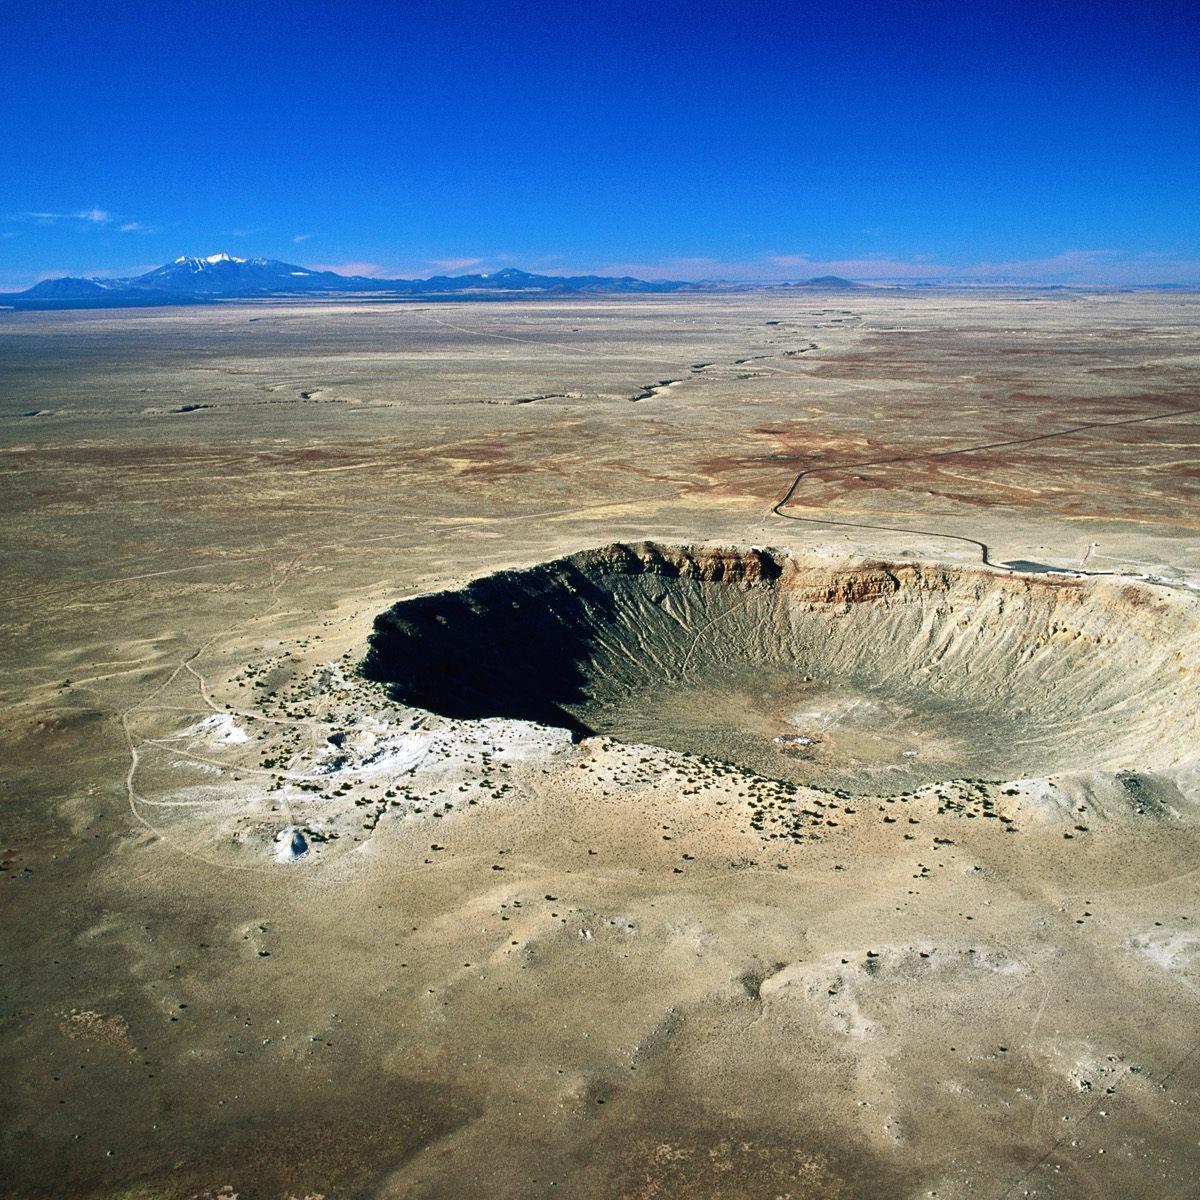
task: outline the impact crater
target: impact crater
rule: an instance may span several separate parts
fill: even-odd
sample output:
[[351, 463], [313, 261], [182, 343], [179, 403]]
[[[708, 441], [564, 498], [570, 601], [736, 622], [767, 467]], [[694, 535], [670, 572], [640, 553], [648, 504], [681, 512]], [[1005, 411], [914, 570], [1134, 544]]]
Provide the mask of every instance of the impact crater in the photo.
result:
[[605, 546], [520, 570], [497, 572], [455, 590], [404, 599], [377, 617], [363, 671], [389, 684], [396, 699], [453, 718], [509, 717], [722, 759], [766, 776], [881, 795], [951, 778], [1009, 779], [1081, 771], [1158, 771], [1194, 758], [1200, 741], [1194, 700], [1200, 656], [1196, 599], [1129, 579], [1018, 573], [908, 561], [866, 561], [761, 549], [643, 543]]

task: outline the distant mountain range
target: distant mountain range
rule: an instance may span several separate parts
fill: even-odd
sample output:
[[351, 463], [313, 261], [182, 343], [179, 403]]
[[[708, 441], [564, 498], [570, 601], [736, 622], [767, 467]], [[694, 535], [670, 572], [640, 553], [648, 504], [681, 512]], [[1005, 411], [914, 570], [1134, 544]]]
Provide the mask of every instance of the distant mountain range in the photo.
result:
[[[423, 279], [384, 279], [320, 271], [266, 258], [239, 258], [224, 252], [201, 257], [184, 256], [141, 275], [123, 279], [68, 277], [45, 280], [24, 291], [0, 295], [0, 302], [18, 308], [124, 307], [149, 305], [206, 303], [226, 299], [341, 293], [357, 293], [399, 298], [419, 296], [430, 299], [513, 298], [540, 295], [674, 293], [740, 290], [744, 285], [663, 280], [646, 281], [630, 276], [613, 277], [592, 275], [560, 276], [534, 274], [513, 268], [487, 274], [441, 275]], [[835, 291], [860, 286], [833, 275], [785, 285]]]

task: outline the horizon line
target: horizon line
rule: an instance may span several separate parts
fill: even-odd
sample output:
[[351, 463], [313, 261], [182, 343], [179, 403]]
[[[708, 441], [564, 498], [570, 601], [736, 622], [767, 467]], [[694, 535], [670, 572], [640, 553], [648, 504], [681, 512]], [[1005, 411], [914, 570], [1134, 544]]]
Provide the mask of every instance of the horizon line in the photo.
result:
[[[1069, 251], [1045, 258], [976, 263], [966, 266], [885, 257], [825, 259], [803, 255], [768, 255], [740, 262], [702, 257], [677, 258], [659, 262], [618, 262], [592, 267], [563, 267], [561, 260], [540, 266], [520, 267], [510, 254], [453, 259], [430, 259], [419, 265], [391, 266], [362, 259], [306, 264], [259, 254], [237, 255], [225, 250], [204, 254], [180, 254], [163, 263], [141, 264], [123, 269], [53, 269], [0, 282], [0, 293], [17, 294], [47, 280], [84, 279], [111, 282], [135, 279], [159, 268], [191, 259], [202, 261], [277, 262], [311, 271], [367, 280], [424, 282], [434, 278], [492, 277], [507, 271], [557, 278], [581, 277], [630, 278], [643, 282], [740, 287], [778, 287], [832, 276], [865, 287], [941, 286], [974, 289], [993, 287], [1069, 288], [1200, 288], [1200, 261], [1171, 259], [1161, 254], [1125, 255], [1117, 251]], [[1161, 273], [1152, 271], [1156, 262], [1166, 268]]]

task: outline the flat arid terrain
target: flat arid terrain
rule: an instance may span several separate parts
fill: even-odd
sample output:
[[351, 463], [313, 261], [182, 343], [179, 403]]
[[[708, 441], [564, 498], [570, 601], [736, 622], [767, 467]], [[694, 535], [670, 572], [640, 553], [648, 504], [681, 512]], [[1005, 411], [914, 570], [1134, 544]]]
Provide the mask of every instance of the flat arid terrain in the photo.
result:
[[787, 289], [743, 293], [405, 305], [355, 298], [110, 311], [0, 313], [4, 625], [0, 984], [0, 1194], [90, 1200], [863, 1198], [1180, 1200], [1197, 1195], [1200, 1132], [1200, 294]]

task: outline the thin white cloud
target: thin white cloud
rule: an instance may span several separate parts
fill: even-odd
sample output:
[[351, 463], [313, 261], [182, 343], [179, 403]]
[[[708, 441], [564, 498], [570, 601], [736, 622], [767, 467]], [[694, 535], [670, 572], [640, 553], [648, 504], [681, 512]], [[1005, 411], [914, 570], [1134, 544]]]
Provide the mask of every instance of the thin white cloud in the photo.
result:
[[293, 244], [300, 244], [312, 238], [314, 234], [308, 233], [293, 235], [292, 240]]
[[598, 269], [603, 274], [629, 274], [644, 278], [712, 279], [739, 282], [779, 282], [833, 275], [867, 283], [935, 282], [971, 284], [1048, 284], [1111, 286], [1200, 281], [1200, 261], [1159, 253], [1132, 254], [1108, 249], [1070, 250], [1047, 256], [1008, 260], [953, 263], [921, 256], [905, 257], [877, 255], [836, 258], [822, 258], [805, 254], [777, 254], [743, 260], [700, 257], [610, 263]]
[[391, 277], [383, 266], [377, 263], [365, 261], [347, 261], [338, 263], [314, 265], [311, 269], [318, 271], [329, 271], [344, 275], [351, 275], [375, 277]]
[[130, 233], [143, 232], [147, 233], [152, 231], [149, 227], [138, 221], [131, 221], [123, 223], [120, 227], [120, 232], [125, 233]]
[[436, 259], [430, 261], [432, 265], [446, 271], [452, 271], [461, 270], [482, 264], [484, 260], [478, 257], [461, 257], [457, 258]]
[[1110, 249], [1078, 250], [1070, 249], [1046, 257], [978, 262], [962, 267], [944, 268], [943, 277], [966, 282], [997, 283], [1015, 282], [1074, 285], [1130, 285], [1168, 283], [1193, 283], [1200, 280], [1200, 260], [1157, 253], [1132, 254]]
[[26, 218], [47, 222], [68, 221], [80, 221], [92, 224], [102, 225], [110, 222], [112, 218], [108, 211], [97, 208], [93, 208], [84, 210], [72, 212], [33, 211], [22, 214]]
[[773, 276], [781, 275], [787, 279], [827, 275], [836, 275], [865, 280], [897, 278], [926, 279], [944, 276], [949, 269], [943, 265], [918, 258], [902, 259], [883, 256], [870, 256], [833, 259], [817, 259], [802, 255], [774, 255], [767, 258]]

